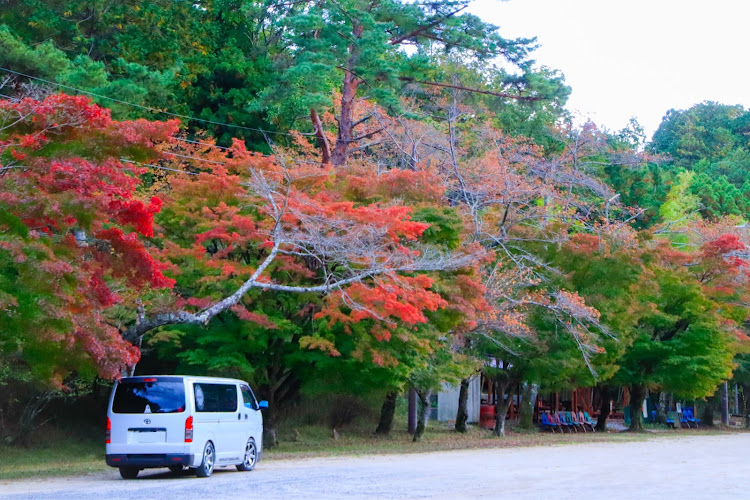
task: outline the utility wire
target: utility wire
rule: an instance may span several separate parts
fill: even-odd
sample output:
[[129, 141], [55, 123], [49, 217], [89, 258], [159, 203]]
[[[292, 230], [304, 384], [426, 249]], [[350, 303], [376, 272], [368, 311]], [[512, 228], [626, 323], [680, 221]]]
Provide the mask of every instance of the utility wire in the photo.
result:
[[202, 145], [219, 149], [224, 150], [230, 150], [233, 148], [224, 147], [204, 142], [186, 139], [177, 137], [173, 137], [175, 140], [192, 144]]
[[[204, 142], [190, 140], [178, 137], [170, 137], [178, 141], [193, 144], [203, 145], [209, 147], [216, 148], [221, 150], [230, 151], [232, 150], [232, 148], [224, 147]], [[270, 155], [253, 151], [246, 151], [250, 156], [254, 156], [259, 155], [265, 157], [269, 157], [273, 155]], [[187, 157], [189, 158], [198, 160], [203, 161], [212, 161], [193, 157]], [[167, 154], [171, 154], [175, 156], [180, 156], [173, 153], [165, 153]], [[220, 162], [214, 162], [216, 163], [225, 164]]]
[[214, 164], [225, 165], [225, 162], [216, 161], [185, 155], [178, 154], [169, 152], [164, 152], [163, 154], [191, 160], [201, 161]]
[[161, 165], [148, 164], [136, 161], [130, 160], [124, 158], [120, 158], [120, 161], [127, 163], [140, 165], [142, 166], [165, 170], [191, 175], [199, 175], [199, 173], [175, 169], [167, 167], [159, 166]]
[[[198, 118], [187, 115], [179, 114], [129, 102], [66, 85], [12, 70], [4, 67], [0, 66], [0, 70], [13, 74], [77, 92], [90, 95], [98, 98], [112, 101], [121, 104], [132, 106], [137, 108], [178, 118], [221, 126], [257, 132], [292, 136], [293, 134], [287, 132], [269, 131], [263, 129], [248, 127]], [[314, 135], [312, 134], [302, 134], [305, 135]]]

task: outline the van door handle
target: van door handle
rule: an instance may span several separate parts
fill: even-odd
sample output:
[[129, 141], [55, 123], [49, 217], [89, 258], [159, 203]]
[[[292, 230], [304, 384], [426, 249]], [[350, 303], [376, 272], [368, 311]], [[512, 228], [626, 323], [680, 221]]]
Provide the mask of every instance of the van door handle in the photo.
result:
[[238, 413], [238, 420], [241, 420], [241, 414]]
[[248, 418], [248, 414], [243, 415], [245, 416], [245, 420], [249, 419]]

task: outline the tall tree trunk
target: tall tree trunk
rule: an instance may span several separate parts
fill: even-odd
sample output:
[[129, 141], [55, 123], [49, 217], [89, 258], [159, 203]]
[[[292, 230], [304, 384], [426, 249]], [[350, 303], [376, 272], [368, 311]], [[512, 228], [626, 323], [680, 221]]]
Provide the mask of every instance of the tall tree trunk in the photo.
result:
[[417, 393], [415, 388], [411, 387], [408, 393], [408, 433], [412, 435], [416, 432], [417, 424], [418, 405], [417, 400]]
[[735, 383], [734, 388], [734, 414], [736, 415], [740, 415], [739, 398], [739, 385]]
[[721, 419], [723, 425], [728, 426], [730, 422], [729, 415], [729, 397], [728, 382], [725, 381], [721, 386]]
[[311, 120], [315, 129], [315, 134], [322, 153], [322, 164], [330, 164], [331, 158], [330, 144], [324, 132], [322, 123], [316, 111], [311, 108], [310, 113]]
[[630, 413], [631, 423], [629, 429], [632, 432], [643, 432], [642, 413], [642, 406], [645, 395], [645, 388], [640, 385], [632, 385], [630, 388]]
[[391, 391], [386, 394], [384, 402], [381, 408], [380, 418], [378, 426], [375, 431], [375, 434], [380, 435], [389, 435], [392, 429], [398, 393], [394, 391]]
[[704, 409], [701, 418], [701, 423], [704, 425], [713, 427], [714, 423], [714, 414], [715, 396], [711, 396], [706, 399]]
[[419, 409], [417, 426], [414, 434], [413, 441], [418, 442], [424, 434], [429, 418], [429, 411], [431, 407], [430, 402], [431, 390], [417, 390], [416, 392], [418, 397]]
[[470, 382], [471, 378], [466, 378], [461, 381], [459, 394], [457, 415], [456, 417], [455, 430], [462, 433], [467, 432], [468, 408], [468, 395]]
[[278, 446], [278, 441], [276, 427], [276, 403], [273, 391], [269, 391], [267, 395], [268, 408], [262, 410], [263, 416], [263, 447], [268, 449]]
[[494, 383], [495, 387], [496, 401], [496, 416], [495, 425], [493, 433], [496, 436], [505, 436], [505, 426], [508, 409], [512, 399], [511, 395], [507, 393], [507, 398], [505, 397], [511, 384], [507, 379], [506, 379], [501, 382], [496, 380]]
[[606, 431], [606, 421], [609, 415], [610, 411], [610, 400], [612, 392], [610, 386], [601, 385], [599, 386], [600, 396], [600, 408], [599, 417], [596, 424], [595, 428], [597, 431], [604, 432]]
[[666, 422], [667, 412], [667, 394], [663, 391], [659, 393], [657, 409], [657, 422], [662, 423], [662, 424]]
[[519, 412], [520, 410], [519, 419], [520, 427], [527, 430], [533, 428], [533, 421], [534, 407], [538, 390], [538, 386], [528, 382], [523, 382], [522, 389], [521, 400], [519, 403]]
[[745, 428], [750, 430], [750, 406], [748, 403], [748, 394], [750, 394], [750, 385], [742, 385], [743, 393], [742, 401], [743, 403], [743, 412], [742, 412], [745, 416]]
[[[340, 106], [340, 116], [338, 122], [338, 129], [337, 140], [331, 158], [333, 165], [337, 167], [345, 164], [347, 159], [349, 147], [352, 141], [353, 136], [354, 118], [354, 103], [358, 87], [360, 83], [360, 78], [353, 73], [358, 61], [359, 55], [359, 48], [355, 42], [349, 45], [349, 55], [344, 72], [344, 76]], [[356, 24], [352, 30], [352, 34], [357, 41], [361, 38], [363, 31], [363, 26]]]

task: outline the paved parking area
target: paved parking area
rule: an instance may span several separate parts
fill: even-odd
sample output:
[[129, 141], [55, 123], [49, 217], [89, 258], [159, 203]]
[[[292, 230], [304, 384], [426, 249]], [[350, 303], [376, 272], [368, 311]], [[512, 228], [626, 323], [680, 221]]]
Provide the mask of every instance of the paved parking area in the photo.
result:
[[176, 477], [161, 470], [143, 471], [137, 480], [121, 480], [116, 470], [101, 474], [78, 477], [0, 482], [0, 498], [97, 499], [121, 499], [259, 498], [264, 499], [427, 498], [590, 499], [725, 499], [750, 498], [750, 434], [690, 436], [686, 431], [685, 436], [661, 438], [635, 442], [453, 451], [432, 453], [262, 461], [254, 472], [247, 473], [218, 469], [210, 479], [199, 479], [192, 476]]

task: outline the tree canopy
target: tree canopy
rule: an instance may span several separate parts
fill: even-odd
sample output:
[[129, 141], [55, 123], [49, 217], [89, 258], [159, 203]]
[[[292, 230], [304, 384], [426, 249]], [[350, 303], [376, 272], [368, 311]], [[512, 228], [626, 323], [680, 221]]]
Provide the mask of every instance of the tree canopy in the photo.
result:
[[466, 1], [332, 0], [281, 3], [246, 0], [86, 2], [19, 0], [6, 2], [0, 16], [0, 365], [0, 385], [13, 377], [38, 386], [64, 388], [76, 376], [113, 379], [139, 368], [241, 377], [253, 381], [275, 409], [307, 392], [324, 391], [382, 395], [415, 387], [425, 409], [430, 393], [482, 370], [499, 395], [496, 434], [504, 433], [504, 416], [515, 386], [526, 381], [551, 391], [604, 384], [627, 386], [637, 398], [647, 389], [689, 400], [707, 397], [734, 374], [743, 382], [747, 353], [749, 162], [747, 135], [750, 115], [743, 107], [705, 101], [687, 110], [670, 110], [649, 143], [636, 121], [621, 131], [607, 131], [590, 122], [575, 126], [564, 106], [570, 91], [561, 72], [533, 64], [534, 38], [505, 39], [500, 29], [467, 12]]

